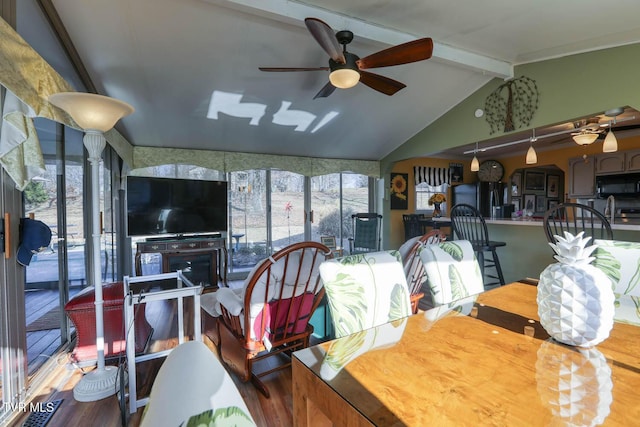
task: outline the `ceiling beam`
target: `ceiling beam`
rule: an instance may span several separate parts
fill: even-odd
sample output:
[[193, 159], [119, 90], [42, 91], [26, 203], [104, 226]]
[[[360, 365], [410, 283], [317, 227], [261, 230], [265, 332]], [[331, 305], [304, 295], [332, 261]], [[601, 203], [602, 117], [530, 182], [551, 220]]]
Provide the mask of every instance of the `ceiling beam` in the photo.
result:
[[[324, 9], [289, 0], [204, 0], [206, 2], [273, 19], [293, 25], [304, 27], [304, 18], [313, 17], [323, 20], [334, 29], [348, 29], [360, 37], [392, 46], [414, 40], [429, 35], [415, 35], [376, 25]], [[434, 41], [432, 60], [472, 70], [489, 76], [508, 79], [513, 77], [513, 65], [507, 62], [485, 56]]]

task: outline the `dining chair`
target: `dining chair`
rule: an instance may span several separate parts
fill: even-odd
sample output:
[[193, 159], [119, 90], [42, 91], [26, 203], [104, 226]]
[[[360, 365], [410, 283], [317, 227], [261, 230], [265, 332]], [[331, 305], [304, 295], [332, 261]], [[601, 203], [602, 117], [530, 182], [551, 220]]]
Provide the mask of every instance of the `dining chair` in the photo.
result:
[[423, 262], [420, 258], [419, 253], [423, 245], [437, 244], [446, 240], [446, 236], [440, 229], [434, 229], [423, 235], [413, 237], [406, 241], [399, 249], [402, 257], [405, 274], [409, 289], [412, 311], [414, 314], [418, 312], [420, 301], [424, 298], [425, 294], [423, 288], [426, 281], [426, 274]]
[[403, 219], [405, 238], [405, 242], [412, 238], [423, 234], [422, 230], [422, 226], [420, 223], [420, 215], [416, 214], [403, 214]]
[[393, 250], [351, 255], [340, 258], [327, 260], [320, 265], [320, 274], [326, 294], [336, 338], [342, 337], [412, 315], [409, 293], [401, 257], [399, 250]]
[[597, 239], [613, 240], [613, 234], [611, 226], [605, 215], [590, 206], [576, 203], [562, 203], [546, 211], [543, 220], [545, 234], [549, 243], [556, 243], [554, 235], [564, 236], [565, 231], [575, 235], [584, 230], [584, 237], [592, 237], [591, 244]]
[[353, 237], [349, 238], [350, 252], [352, 254], [372, 252], [380, 250], [381, 238], [382, 215], [375, 213], [357, 213], [352, 215]]
[[146, 407], [140, 423], [140, 427], [158, 426], [199, 425], [235, 425], [252, 426], [256, 425], [240, 392], [232, 379], [213, 352], [202, 341], [187, 341], [172, 349], [160, 368], [154, 380]]
[[[485, 220], [479, 211], [473, 206], [466, 204], [456, 204], [451, 209], [450, 215], [453, 233], [456, 239], [461, 240], [468, 240], [471, 244], [475, 252], [484, 280], [484, 287], [503, 286], [505, 283], [499, 259], [497, 252], [497, 248], [506, 246], [506, 242], [490, 240], [488, 231]], [[490, 272], [486, 269], [494, 269]], [[486, 281], [490, 279], [493, 281]]]
[[470, 296], [482, 293], [484, 289], [483, 276], [471, 242], [467, 240], [456, 240], [427, 245], [423, 245], [419, 250], [419, 256], [424, 266], [428, 285], [434, 306], [440, 306], [464, 299]]
[[615, 320], [640, 326], [640, 243], [636, 242], [601, 239], [595, 239], [596, 250], [592, 254], [595, 258], [591, 265], [602, 270], [610, 279], [615, 294]]
[[[319, 274], [320, 264], [333, 256], [331, 250], [319, 242], [305, 241], [289, 245], [256, 265], [240, 289], [221, 288], [214, 292], [201, 295], [201, 306], [204, 311], [205, 333], [216, 346], [222, 362], [244, 382], [250, 381], [268, 398], [270, 393], [259, 377], [290, 366], [290, 362], [265, 371], [265, 365], [256, 365], [260, 360], [279, 355], [290, 356], [291, 352], [308, 347], [313, 328], [309, 322], [325, 293]], [[211, 326], [211, 317], [217, 321]]]

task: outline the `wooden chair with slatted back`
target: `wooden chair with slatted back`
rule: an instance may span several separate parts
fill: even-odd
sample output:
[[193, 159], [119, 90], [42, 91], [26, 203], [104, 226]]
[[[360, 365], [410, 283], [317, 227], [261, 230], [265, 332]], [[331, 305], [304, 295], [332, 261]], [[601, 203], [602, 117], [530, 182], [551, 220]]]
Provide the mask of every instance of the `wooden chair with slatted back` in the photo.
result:
[[450, 214], [452, 226], [452, 232], [457, 240], [468, 240], [471, 244], [475, 252], [482, 274], [485, 287], [502, 286], [505, 284], [503, 275], [497, 252], [498, 247], [506, 246], [506, 242], [490, 240], [486, 223], [481, 213], [473, 206], [466, 204], [457, 204], [451, 208]]
[[564, 237], [565, 231], [575, 235], [584, 230], [584, 237], [593, 237], [588, 244], [592, 244], [595, 239], [613, 240], [613, 234], [610, 223], [603, 214], [590, 206], [576, 203], [562, 203], [546, 211], [543, 221], [545, 234], [549, 243], [556, 243], [554, 236], [557, 235]]
[[332, 258], [332, 251], [320, 242], [306, 241], [293, 244], [282, 249], [257, 265], [247, 278], [242, 289], [237, 290], [222, 288], [215, 292], [220, 314], [217, 318], [217, 336], [212, 338], [217, 347], [221, 360], [244, 382], [251, 380], [254, 384], [265, 396], [269, 398], [269, 391], [259, 378], [280, 369], [290, 367], [290, 362], [262, 372], [255, 372], [254, 367], [256, 362], [275, 355], [282, 354], [289, 356], [294, 351], [308, 347], [313, 328], [309, 321], [324, 296], [324, 290], [319, 274], [319, 265], [327, 259]]

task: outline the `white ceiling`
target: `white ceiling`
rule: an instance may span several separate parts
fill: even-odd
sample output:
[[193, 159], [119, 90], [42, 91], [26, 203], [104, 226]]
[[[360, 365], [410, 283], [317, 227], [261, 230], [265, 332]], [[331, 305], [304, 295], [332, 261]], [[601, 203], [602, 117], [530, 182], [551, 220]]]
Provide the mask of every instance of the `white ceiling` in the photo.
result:
[[[99, 92], [129, 102], [137, 111], [119, 123], [118, 128], [134, 145], [297, 155], [317, 157], [379, 160], [496, 76], [505, 77], [511, 73], [512, 65], [640, 41], [640, 2], [636, 0], [612, 0], [605, 3], [593, 0], [457, 0], [401, 0], [319, 0], [303, 2], [277, 0], [51, 0]], [[337, 89], [329, 98], [311, 99], [328, 81], [327, 72], [263, 73], [257, 67], [327, 67], [327, 56], [308, 32], [302, 20], [307, 16], [321, 18], [335, 30], [348, 29], [356, 34], [348, 49], [362, 57], [393, 45], [426, 36], [434, 39], [434, 55], [430, 60], [371, 71], [405, 83], [407, 87], [389, 98], [361, 84], [346, 90]], [[231, 116], [227, 106], [215, 119], [206, 117], [213, 92], [233, 102], [249, 103], [250, 116], [264, 110], [264, 114], [251, 119]], [[283, 105], [307, 120], [307, 128], [276, 124]], [[312, 133], [323, 118], [335, 117]]]

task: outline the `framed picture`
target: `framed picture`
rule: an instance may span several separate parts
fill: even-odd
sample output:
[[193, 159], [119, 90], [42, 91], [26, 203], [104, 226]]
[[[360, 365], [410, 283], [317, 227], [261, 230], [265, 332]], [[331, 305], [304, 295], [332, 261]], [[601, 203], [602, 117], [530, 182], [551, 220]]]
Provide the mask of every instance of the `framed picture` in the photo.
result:
[[524, 202], [523, 209], [529, 211], [533, 212], [535, 210], [536, 204], [536, 196], [531, 194], [528, 194], [524, 196]]
[[520, 172], [515, 172], [511, 177], [511, 196], [514, 197], [518, 197], [522, 195], [522, 173]]
[[394, 210], [408, 210], [408, 173], [390, 173], [390, 209]]
[[556, 200], [548, 200], [547, 205], [547, 210], [550, 209], [555, 208], [557, 206], [559, 202]]
[[336, 247], [336, 237], [334, 236], [321, 236], [320, 239], [322, 244], [326, 246], [330, 249], [335, 249]]
[[521, 202], [520, 198], [513, 198], [511, 201], [514, 207], [514, 212], [520, 211], [521, 209]]
[[538, 212], [545, 212], [547, 208], [547, 201], [546, 197], [542, 196], [536, 196], [536, 204], [535, 211]]
[[557, 198], [559, 195], [559, 183], [560, 177], [557, 175], [548, 175], [547, 177], [546, 196], [550, 198]]
[[542, 172], [525, 171], [524, 180], [524, 192], [535, 192], [539, 194], [544, 194], [545, 186], [545, 174]]
[[462, 163], [450, 163], [449, 167], [451, 175], [451, 182], [454, 183], [459, 183], [463, 182], [463, 167]]

